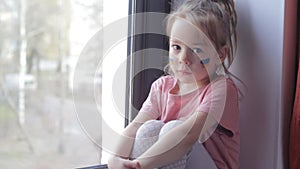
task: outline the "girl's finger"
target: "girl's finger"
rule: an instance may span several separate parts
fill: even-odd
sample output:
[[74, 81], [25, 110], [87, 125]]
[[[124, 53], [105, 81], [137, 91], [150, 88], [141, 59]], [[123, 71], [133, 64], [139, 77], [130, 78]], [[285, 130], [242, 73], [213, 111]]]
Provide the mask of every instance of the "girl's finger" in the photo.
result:
[[135, 162], [137, 163], [137, 165], [136, 169], [142, 169], [139, 162]]
[[129, 167], [135, 169], [141, 169], [140, 164], [137, 162], [132, 161], [128, 161], [123, 164], [127, 167]]

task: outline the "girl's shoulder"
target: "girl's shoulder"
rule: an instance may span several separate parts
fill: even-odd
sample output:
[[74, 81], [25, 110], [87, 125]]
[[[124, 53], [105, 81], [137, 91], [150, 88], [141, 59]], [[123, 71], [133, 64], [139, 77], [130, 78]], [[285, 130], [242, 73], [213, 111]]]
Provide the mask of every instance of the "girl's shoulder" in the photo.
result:
[[211, 90], [212, 88], [217, 89], [223, 89], [229, 91], [238, 91], [237, 87], [235, 83], [232, 79], [233, 78], [227, 77], [219, 77], [217, 78], [209, 84], [206, 88], [207, 90]]
[[152, 87], [162, 89], [166, 89], [171, 88], [177, 83], [177, 79], [174, 77], [170, 75], [164, 75], [166, 76], [162, 76], [157, 79], [153, 82]]
[[177, 81], [176, 78], [170, 75], [167, 75], [159, 77], [156, 81], [155, 79], [154, 83], [164, 84], [167, 83], [173, 83]]

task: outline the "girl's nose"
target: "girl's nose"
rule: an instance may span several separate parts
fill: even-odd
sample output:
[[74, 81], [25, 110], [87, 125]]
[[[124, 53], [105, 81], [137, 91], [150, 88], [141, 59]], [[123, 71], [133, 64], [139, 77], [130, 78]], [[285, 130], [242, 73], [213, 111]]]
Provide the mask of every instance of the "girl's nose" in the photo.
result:
[[179, 61], [180, 64], [184, 64], [189, 65], [191, 64], [189, 59], [189, 55], [188, 51], [184, 50], [182, 50], [181, 53]]

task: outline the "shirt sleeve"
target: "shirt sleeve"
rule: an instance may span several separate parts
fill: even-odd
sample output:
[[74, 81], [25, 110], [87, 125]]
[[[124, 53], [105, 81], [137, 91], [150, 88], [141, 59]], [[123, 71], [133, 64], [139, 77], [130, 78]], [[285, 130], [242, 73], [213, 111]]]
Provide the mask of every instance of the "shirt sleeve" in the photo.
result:
[[160, 111], [161, 103], [160, 104], [161, 97], [161, 87], [163, 83], [163, 79], [161, 78], [158, 79], [152, 83], [150, 91], [147, 98], [143, 104], [140, 110], [140, 113], [144, 113], [150, 117], [154, 119], [158, 119], [161, 115], [161, 109]]
[[218, 126], [219, 125], [226, 130], [228, 130], [234, 133], [239, 130], [238, 129], [238, 123], [239, 119], [238, 108], [238, 92], [236, 87], [234, 83], [231, 79], [221, 79], [217, 81], [212, 83], [203, 94], [203, 99], [197, 111], [202, 112], [208, 113], [208, 117], [214, 121], [217, 121]]

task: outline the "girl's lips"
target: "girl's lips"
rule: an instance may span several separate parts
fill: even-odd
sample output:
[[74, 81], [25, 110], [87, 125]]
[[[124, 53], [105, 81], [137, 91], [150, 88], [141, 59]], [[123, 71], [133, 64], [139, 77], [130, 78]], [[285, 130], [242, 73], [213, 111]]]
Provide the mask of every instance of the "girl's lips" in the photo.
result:
[[178, 73], [186, 75], [187, 74], [191, 74], [191, 72], [190, 71], [182, 70], [177, 70]]

